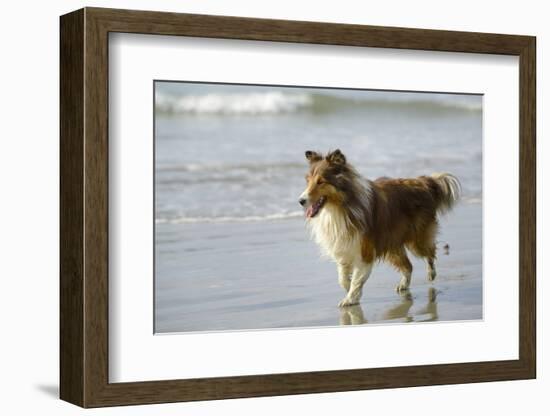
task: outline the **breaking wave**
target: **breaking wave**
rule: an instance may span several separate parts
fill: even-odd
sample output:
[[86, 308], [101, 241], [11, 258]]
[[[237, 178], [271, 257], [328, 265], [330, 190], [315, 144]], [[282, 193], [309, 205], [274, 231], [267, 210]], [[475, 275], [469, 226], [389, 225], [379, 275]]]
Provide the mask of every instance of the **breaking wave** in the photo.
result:
[[217, 93], [181, 95], [170, 95], [156, 92], [156, 110], [164, 114], [205, 115], [273, 115], [306, 111], [315, 113], [328, 112], [354, 108], [369, 109], [376, 109], [392, 108], [405, 111], [461, 111], [474, 112], [481, 111], [482, 107], [480, 97], [462, 96], [460, 99], [456, 96], [428, 94], [423, 98], [422, 94], [414, 94], [408, 93], [398, 94], [392, 99], [384, 98], [374, 93], [364, 92], [349, 96], [325, 93], [266, 91], [262, 92], [234, 93], [230, 94]]
[[252, 115], [263, 114], [273, 114], [293, 112], [312, 105], [312, 97], [307, 94], [289, 94], [276, 91], [263, 93], [221, 94], [191, 95], [176, 97], [157, 95], [157, 109], [164, 113], [198, 114]]

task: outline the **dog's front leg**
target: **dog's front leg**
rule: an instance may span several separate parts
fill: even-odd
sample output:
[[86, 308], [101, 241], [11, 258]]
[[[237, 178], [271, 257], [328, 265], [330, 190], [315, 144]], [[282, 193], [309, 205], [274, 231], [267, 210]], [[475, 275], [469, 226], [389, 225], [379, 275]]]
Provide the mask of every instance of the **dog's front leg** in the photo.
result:
[[361, 262], [355, 265], [355, 267], [353, 271], [349, 289], [347, 295], [339, 302], [339, 307], [354, 305], [359, 303], [362, 293], [363, 286], [369, 277], [372, 270], [373, 263], [370, 263]]
[[343, 262], [343, 263], [339, 262], [337, 263], [338, 273], [338, 277], [340, 286], [343, 288], [346, 293], [348, 293], [350, 288], [350, 277], [352, 270], [351, 264]]

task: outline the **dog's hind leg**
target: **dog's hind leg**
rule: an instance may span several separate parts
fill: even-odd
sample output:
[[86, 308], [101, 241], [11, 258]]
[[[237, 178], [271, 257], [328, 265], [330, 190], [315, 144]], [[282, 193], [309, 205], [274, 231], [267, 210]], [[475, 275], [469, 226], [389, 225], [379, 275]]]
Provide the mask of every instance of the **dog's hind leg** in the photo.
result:
[[426, 259], [427, 267], [427, 279], [432, 282], [436, 277], [435, 261], [436, 257], [436, 249], [435, 238], [437, 231], [437, 222], [433, 222], [423, 230], [409, 246], [410, 249], [415, 255]]
[[396, 288], [396, 292], [401, 292], [407, 290], [410, 285], [412, 273], [412, 264], [408, 258], [404, 248], [397, 251], [391, 253], [387, 255], [387, 260], [399, 270], [402, 276], [400, 281]]
[[436, 274], [435, 263], [435, 255], [432, 257], [428, 257], [427, 260], [427, 277], [430, 282], [435, 280], [437, 273]]
[[367, 263], [362, 261], [358, 264], [355, 264], [350, 283], [350, 286], [347, 294], [340, 302], [338, 306], [343, 307], [358, 304], [360, 300], [362, 294], [362, 290], [363, 286], [369, 277], [373, 267], [373, 263]]

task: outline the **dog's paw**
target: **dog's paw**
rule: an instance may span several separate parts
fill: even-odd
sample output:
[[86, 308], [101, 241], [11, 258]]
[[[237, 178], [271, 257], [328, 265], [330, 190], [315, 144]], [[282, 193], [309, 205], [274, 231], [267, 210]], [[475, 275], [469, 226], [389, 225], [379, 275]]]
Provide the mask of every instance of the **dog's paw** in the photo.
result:
[[397, 285], [395, 289], [397, 293], [401, 293], [405, 292], [409, 290], [409, 286], [408, 285], [402, 284], [401, 283]]
[[352, 299], [346, 296], [339, 302], [338, 306], [341, 307], [345, 307], [359, 304], [359, 301], [355, 299]]
[[427, 278], [429, 282], [433, 282], [435, 280], [436, 276], [437, 275], [435, 270], [432, 270], [428, 272]]

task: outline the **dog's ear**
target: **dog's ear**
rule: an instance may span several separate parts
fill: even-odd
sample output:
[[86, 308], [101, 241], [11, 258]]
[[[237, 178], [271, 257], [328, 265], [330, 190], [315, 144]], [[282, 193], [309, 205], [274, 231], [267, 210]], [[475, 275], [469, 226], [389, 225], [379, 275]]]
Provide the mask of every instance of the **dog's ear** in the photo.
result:
[[319, 161], [322, 160], [322, 155], [314, 151], [311, 151], [309, 150], [305, 152], [305, 156], [306, 158], [310, 163], [314, 163]]
[[343, 153], [338, 149], [335, 150], [327, 154], [326, 159], [329, 163], [334, 164], [346, 165], [346, 159]]

